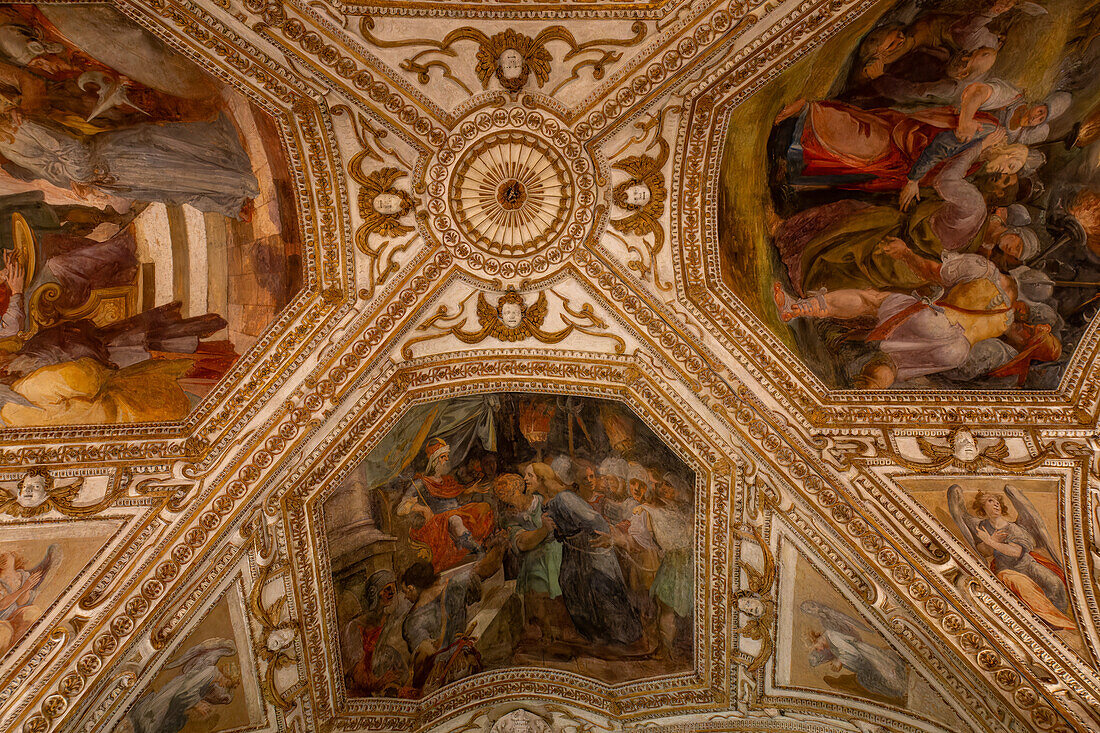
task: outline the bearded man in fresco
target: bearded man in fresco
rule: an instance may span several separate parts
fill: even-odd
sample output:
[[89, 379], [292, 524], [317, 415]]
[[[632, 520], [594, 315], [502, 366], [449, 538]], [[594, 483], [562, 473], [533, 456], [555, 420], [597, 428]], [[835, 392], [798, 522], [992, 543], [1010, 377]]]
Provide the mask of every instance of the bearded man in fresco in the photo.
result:
[[409, 536], [415, 541], [427, 545], [431, 552], [433, 568], [437, 573], [458, 565], [470, 554], [481, 554], [484, 550], [483, 542], [493, 531], [495, 526], [492, 508], [488, 503], [468, 501], [464, 503], [461, 499], [475, 491], [480, 484], [462, 485], [451, 472], [450, 447], [440, 438], [436, 437], [429, 440], [425, 448], [427, 462], [424, 474], [418, 474], [399, 504], [398, 514], [405, 517], [416, 512], [425, 520], [422, 526], [410, 529]]

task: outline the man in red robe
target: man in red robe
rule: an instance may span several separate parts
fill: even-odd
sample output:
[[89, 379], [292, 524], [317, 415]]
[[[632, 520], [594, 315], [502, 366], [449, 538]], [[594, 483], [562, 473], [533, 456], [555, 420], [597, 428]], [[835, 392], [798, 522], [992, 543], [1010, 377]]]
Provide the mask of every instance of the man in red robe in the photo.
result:
[[398, 514], [403, 516], [416, 512], [424, 518], [424, 526], [411, 528], [408, 535], [415, 541], [426, 545], [431, 551], [433, 568], [437, 573], [458, 565], [471, 554], [481, 554], [484, 550], [482, 543], [496, 529], [491, 505], [484, 502], [460, 502], [461, 497], [472, 492], [478, 484], [467, 486], [458, 482], [451, 472], [449, 445], [441, 439], [436, 437], [429, 440], [424, 449], [428, 459], [424, 475], [419, 473], [399, 505]]

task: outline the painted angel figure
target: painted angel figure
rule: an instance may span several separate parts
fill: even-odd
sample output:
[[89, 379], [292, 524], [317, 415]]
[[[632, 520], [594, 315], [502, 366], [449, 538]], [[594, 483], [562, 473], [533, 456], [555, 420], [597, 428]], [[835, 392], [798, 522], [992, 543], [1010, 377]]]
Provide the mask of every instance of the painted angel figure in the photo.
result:
[[7, 551], [0, 552], [0, 654], [4, 653], [18, 642], [35, 621], [42, 615], [43, 609], [34, 603], [40, 588], [54, 565], [60, 561], [61, 551], [58, 545], [51, 544], [42, 560], [32, 568], [26, 568], [26, 560], [20, 553]]
[[[964, 539], [984, 557], [991, 557], [990, 566], [992, 571], [1022, 603], [1054, 629], [1076, 629], [1076, 624], [1069, 615], [1069, 602], [1064, 571], [1055, 559], [1058, 554], [1044, 523], [1034, 506], [1018, 488], [1006, 484], [1003, 495], [992, 492], [978, 492], [967, 510], [960, 485], [954, 484], [947, 489], [948, 504], [952, 517]], [[1017, 514], [1015, 521], [1008, 521], [1009, 501]]]
[[808, 631], [810, 642], [809, 663], [814, 667], [831, 661], [836, 672], [843, 668], [854, 673], [857, 683], [870, 693], [898, 700], [906, 699], [908, 684], [908, 670], [902, 657], [892, 650], [878, 647], [861, 640], [862, 632], [872, 632], [871, 628], [852, 616], [820, 602], [808, 600], [799, 605], [802, 612], [817, 619], [823, 627], [823, 632]]
[[138, 700], [121, 725], [116, 729], [116, 733], [179, 733], [193, 719], [207, 719], [216, 714], [216, 708], [232, 703], [234, 690], [241, 682], [240, 670], [237, 661], [222, 658], [236, 656], [236, 646], [231, 640], [220, 638], [211, 638], [193, 646], [166, 665], [165, 669], [180, 669], [179, 673], [158, 690], [145, 695]]

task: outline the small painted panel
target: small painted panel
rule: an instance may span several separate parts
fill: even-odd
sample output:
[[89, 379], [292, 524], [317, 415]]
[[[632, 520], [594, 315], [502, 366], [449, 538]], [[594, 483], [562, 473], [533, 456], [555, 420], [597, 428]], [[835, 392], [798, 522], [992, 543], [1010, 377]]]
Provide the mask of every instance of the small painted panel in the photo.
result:
[[780, 611], [777, 665], [777, 681], [784, 686], [817, 691], [889, 705], [957, 730], [966, 729], [966, 725], [924, 675], [925, 671], [914, 667], [855, 606], [836, 586], [831, 583], [791, 544], [785, 542], [780, 553]]
[[258, 690], [248, 666], [246, 624], [239, 594], [230, 592], [217, 601], [190, 632], [113, 729], [113, 733], [222, 733], [256, 728], [264, 719]]
[[977, 555], [993, 576], [1045, 625], [1074, 647], [1081, 650], [1081, 641], [1070, 599], [1059, 531], [1058, 484], [1056, 480], [1027, 477], [998, 478], [992, 477], [913, 477], [899, 481], [905, 489], [971, 551]]

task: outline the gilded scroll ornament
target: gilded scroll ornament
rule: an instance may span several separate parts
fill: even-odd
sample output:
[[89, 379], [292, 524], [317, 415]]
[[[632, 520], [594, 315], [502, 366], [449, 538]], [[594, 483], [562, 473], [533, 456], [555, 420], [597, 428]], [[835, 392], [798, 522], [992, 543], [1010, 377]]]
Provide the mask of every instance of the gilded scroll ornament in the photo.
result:
[[760, 669], [775, 652], [775, 642], [773, 638], [773, 629], [776, 617], [776, 604], [771, 595], [776, 579], [776, 567], [773, 555], [758, 527], [753, 527], [750, 533], [737, 530], [742, 539], [754, 542], [759, 548], [763, 559], [759, 569], [742, 559], [738, 564], [748, 580], [745, 587], [734, 592], [731, 597], [735, 604], [736, 611], [749, 619], [734, 630], [735, 633], [760, 642], [760, 648], [745, 667], [747, 672], [753, 673]]
[[[398, 268], [395, 257], [407, 249], [415, 236], [396, 244], [392, 241], [411, 234], [416, 230], [413, 225], [404, 221], [416, 209], [416, 201], [410, 193], [396, 186], [397, 182], [407, 176], [407, 165], [397, 151], [383, 144], [382, 140], [387, 135], [386, 131], [377, 127], [364, 115], [354, 113], [347, 105], [337, 105], [333, 110], [335, 114], [349, 116], [360, 150], [348, 162], [348, 173], [360, 187], [357, 201], [359, 214], [362, 222], [355, 232], [356, 248], [370, 259], [369, 292], [382, 283]], [[364, 165], [369, 159], [384, 165], [389, 160], [399, 162], [402, 166], [385, 165], [369, 172], [364, 170]]]
[[616, 353], [623, 353], [625, 346], [624, 340], [614, 334], [598, 332], [607, 328], [607, 324], [595, 314], [590, 304], [583, 304], [579, 310], [573, 310], [568, 300], [554, 293], [561, 300], [563, 328], [552, 331], [544, 330], [544, 323], [549, 311], [549, 305], [545, 290], [541, 292], [535, 303], [529, 305], [514, 287], [510, 286], [493, 307], [482, 292], [478, 292], [476, 315], [480, 329], [473, 331], [463, 330], [468, 320], [463, 315], [468, 298], [461, 303], [457, 313], [451, 315], [446, 306], [441, 306], [435, 315], [416, 329], [423, 332], [434, 329], [433, 333], [411, 339], [402, 346], [402, 356], [407, 359], [413, 358], [412, 345], [450, 335], [467, 344], [477, 344], [491, 336], [508, 344], [532, 338], [544, 344], [557, 344], [575, 331], [614, 340]]
[[553, 95], [580, 77], [581, 70], [591, 66], [594, 81], [605, 77], [607, 65], [622, 59], [622, 52], [610, 49], [636, 46], [647, 36], [647, 25], [637, 20], [631, 26], [632, 36], [624, 39], [602, 38], [581, 42], [565, 27], [557, 25], [546, 28], [533, 37], [508, 29], [490, 36], [477, 28], [466, 26], [451, 31], [440, 41], [425, 38], [391, 41], [376, 37], [373, 32], [374, 21], [365, 16], [360, 24], [360, 31], [367, 41], [380, 48], [428, 47], [401, 61], [400, 65], [403, 70], [414, 73], [419, 83], [425, 86], [431, 82], [431, 69], [442, 69], [442, 77], [453, 82], [470, 94], [475, 93], [456, 76], [449, 63], [438, 56], [452, 57], [457, 55], [452, 46], [464, 41], [477, 43], [475, 74], [483, 89], [487, 89], [493, 78], [509, 93], [516, 94], [524, 89], [533, 76], [538, 87], [542, 88], [549, 80], [553, 69], [554, 58], [547, 46], [553, 42], [564, 43], [569, 49], [561, 59], [562, 64], [578, 58], [570, 69], [570, 75], [548, 92]]
[[255, 653], [264, 662], [264, 670], [261, 682], [261, 690], [268, 701], [283, 710], [291, 708], [293, 703], [277, 686], [275, 678], [277, 670], [296, 663], [295, 640], [299, 632], [298, 625], [292, 618], [283, 619], [287, 599], [285, 595], [281, 595], [268, 604], [264, 602], [263, 592], [273, 573], [284, 568], [275, 566], [278, 552], [275, 542], [262, 516], [257, 522], [259, 526], [256, 538], [258, 571], [249, 595], [248, 606], [250, 614], [261, 627], [261, 637], [254, 646]]
[[[614, 231], [641, 238], [644, 252], [624, 241], [630, 253], [637, 257], [627, 262], [627, 266], [644, 277], [652, 276], [654, 283], [664, 291], [672, 288], [662, 283], [657, 272], [656, 258], [664, 246], [665, 232], [661, 221], [668, 195], [663, 170], [669, 157], [670, 147], [662, 135], [663, 122], [668, 111], [679, 111], [679, 108], [667, 108], [647, 120], [636, 124], [642, 131], [638, 138], [632, 139], [629, 144], [643, 140], [653, 131], [653, 138], [641, 154], [627, 156], [613, 163], [610, 167], [626, 172], [629, 177], [614, 186], [611, 201], [628, 215], [609, 221]], [[656, 157], [647, 153], [657, 147]]]

